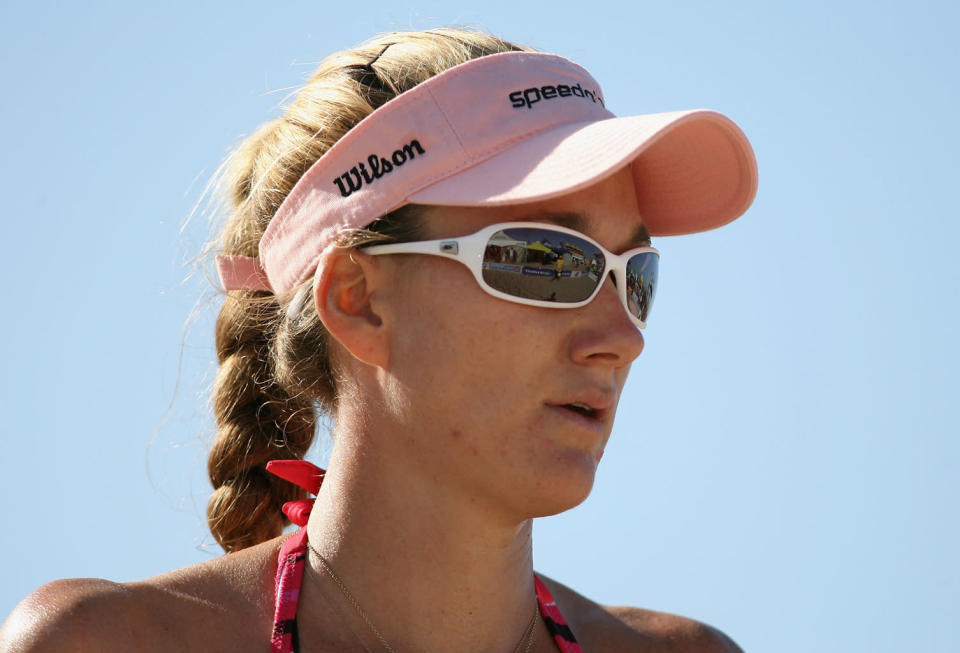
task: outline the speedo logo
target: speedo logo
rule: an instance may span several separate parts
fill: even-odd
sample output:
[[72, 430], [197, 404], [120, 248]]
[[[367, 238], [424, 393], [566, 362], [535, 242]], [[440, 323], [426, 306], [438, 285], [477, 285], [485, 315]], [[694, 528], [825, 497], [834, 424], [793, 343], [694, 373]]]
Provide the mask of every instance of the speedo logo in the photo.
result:
[[603, 99], [599, 91], [592, 91], [584, 89], [578, 84], [572, 86], [563, 84], [533, 87], [512, 92], [508, 96], [513, 108], [520, 108], [525, 107], [529, 109], [535, 104], [543, 100], [567, 97], [576, 97], [588, 99], [605, 107]]
[[333, 181], [337, 186], [342, 196], [347, 197], [362, 187], [364, 183], [370, 184], [416, 157], [426, 152], [418, 140], [414, 139], [409, 143], [396, 150], [390, 155], [389, 159], [372, 153], [367, 157], [366, 164], [369, 165], [369, 170], [362, 161], [337, 177]]

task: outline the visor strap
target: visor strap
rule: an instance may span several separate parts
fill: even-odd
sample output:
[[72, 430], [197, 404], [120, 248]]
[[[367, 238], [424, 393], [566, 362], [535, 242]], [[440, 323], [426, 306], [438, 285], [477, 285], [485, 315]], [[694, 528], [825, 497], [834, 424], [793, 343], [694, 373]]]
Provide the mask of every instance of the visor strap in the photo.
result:
[[260, 264], [259, 259], [251, 257], [236, 255], [217, 255], [216, 260], [217, 268], [221, 282], [225, 290], [273, 291], [272, 287], [266, 273]]

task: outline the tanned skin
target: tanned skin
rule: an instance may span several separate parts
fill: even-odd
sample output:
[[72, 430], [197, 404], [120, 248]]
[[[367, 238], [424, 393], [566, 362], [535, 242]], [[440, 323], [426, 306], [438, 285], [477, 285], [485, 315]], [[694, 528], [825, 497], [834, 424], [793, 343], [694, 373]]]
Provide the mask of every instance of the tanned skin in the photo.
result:
[[[117, 651], [128, 653], [215, 653], [262, 653], [267, 650], [274, 609], [274, 580], [281, 537], [267, 543], [135, 583], [115, 583], [98, 579], [75, 579], [56, 581], [38, 589], [21, 603], [0, 628], [0, 651], [7, 653], [97, 653]], [[742, 653], [741, 649], [721, 631], [690, 619], [640, 608], [603, 606], [548, 578], [542, 576], [585, 652]], [[343, 653], [351, 643], [336, 640], [301, 647], [303, 653]], [[556, 651], [544, 626], [537, 636], [537, 651]]]

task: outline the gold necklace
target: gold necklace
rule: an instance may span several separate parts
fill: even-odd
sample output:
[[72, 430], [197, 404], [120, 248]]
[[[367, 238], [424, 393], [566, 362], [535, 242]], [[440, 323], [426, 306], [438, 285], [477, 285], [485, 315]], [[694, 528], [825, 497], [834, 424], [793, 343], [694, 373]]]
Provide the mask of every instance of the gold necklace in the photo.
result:
[[[330, 564], [322, 554], [308, 541], [308, 547], [321, 564], [326, 572], [334, 581], [345, 597], [353, 606], [364, 622], [380, 642], [384, 649], [392, 653], [397, 653], [375, 626], [366, 614], [341, 578], [337, 575]], [[539, 612], [537, 604], [530, 621], [512, 653], [518, 653], [525, 642], [524, 653], [530, 653], [536, 636], [536, 618]]]

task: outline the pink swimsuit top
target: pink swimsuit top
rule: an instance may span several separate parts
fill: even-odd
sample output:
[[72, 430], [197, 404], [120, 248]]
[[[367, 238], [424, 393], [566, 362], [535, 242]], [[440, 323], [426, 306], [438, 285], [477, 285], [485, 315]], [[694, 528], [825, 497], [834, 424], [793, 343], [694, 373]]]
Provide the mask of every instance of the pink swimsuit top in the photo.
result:
[[[301, 528], [282, 543], [278, 558], [278, 567], [275, 580], [276, 594], [275, 612], [271, 642], [271, 653], [296, 653], [297, 639], [296, 614], [300, 588], [307, 557], [307, 531], [305, 527], [315, 499], [303, 499], [286, 503], [282, 509], [289, 519]], [[580, 647], [547, 588], [538, 577], [534, 575], [535, 589], [540, 613], [560, 653], [583, 653]], [[267, 464], [268, 471], [303, 488], [314, 495], [318, 493], [325, 471], [304, 460], [275, 460]]]

